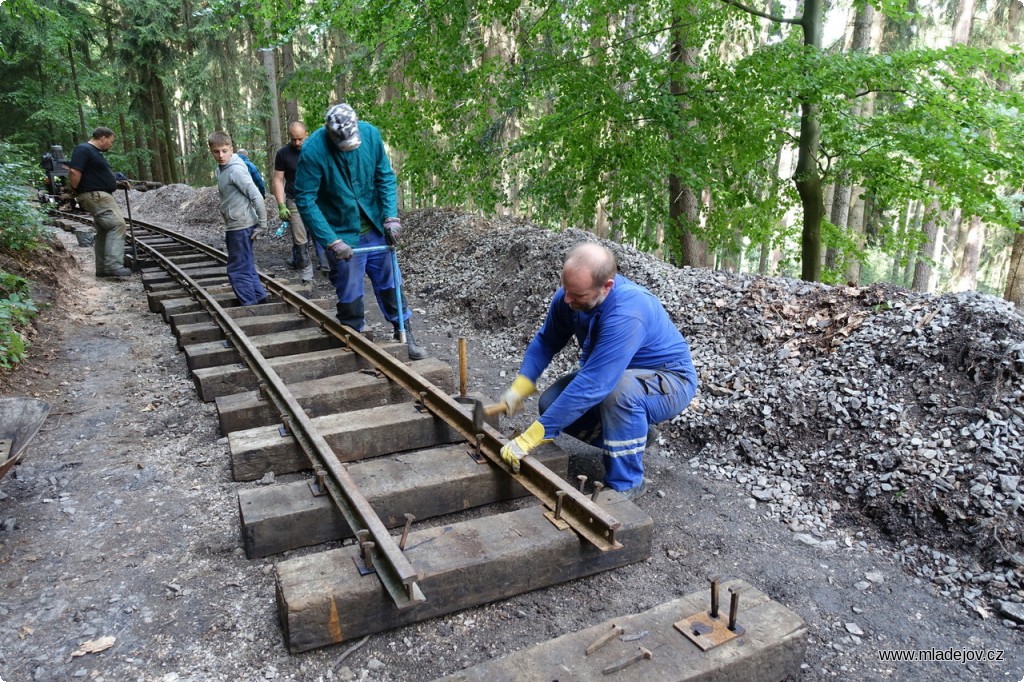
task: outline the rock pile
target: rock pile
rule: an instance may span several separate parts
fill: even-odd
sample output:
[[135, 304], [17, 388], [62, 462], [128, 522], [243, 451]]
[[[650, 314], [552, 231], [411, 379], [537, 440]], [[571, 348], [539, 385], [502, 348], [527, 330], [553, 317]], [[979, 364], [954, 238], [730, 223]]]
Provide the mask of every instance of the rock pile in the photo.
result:
[[[872, 523], [899, 544], [905, 566], [945, 595], [958, 597], [976, 611], [993, 604], [1005, 618], [1024, 601], [1021, 462], [1024, 428], [1024, 321], [1004, 301], [976, 294], [924, 295], [881, 284], [864, 288], [832, 287], [792, 280], [677, 268], [628, 247], [608, 243], [618, 256], [622, 272], [656, 293], [689, 340], [702, 385], [698, 398], [665, 432], [666, 450], [709, 476], [734, 480], [807, 543], [829, 545], [832, 525]], [[517, 221], [495, 221], [449, 211], [427, 210], [405, 216], [404, 270], [416, 297], [430, 299], [446, 316], [487, 332], [494, 358], [509, 357], [512, 371], [544, 314], [559, 277], [562, 258], [571, 244], [594, 236], [574, 229], [555, 234]], [[562, 353], [561, 370], [574, 363], [575, 353]]]

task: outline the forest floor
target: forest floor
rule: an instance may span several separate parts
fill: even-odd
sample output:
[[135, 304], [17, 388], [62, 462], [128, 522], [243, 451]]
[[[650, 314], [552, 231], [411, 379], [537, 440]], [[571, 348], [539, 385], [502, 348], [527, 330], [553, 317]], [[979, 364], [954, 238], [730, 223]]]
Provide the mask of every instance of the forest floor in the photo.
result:
[[[684, 416], [662, 426], [660, 441], [644, 457], [652, 489], [636, 503], [654, 518], [654, 554], [644, 562], [370, 637], [340, 663], [350, 644], [289, 655], [277, 617], [273, 558], [248, 560], [242, 551], [236, 493], [254, 484], [233, 482], [213, 405], [200, 403], [169, 328], [148, 308], [140, 280], [96, 281], [90, 250], [58, 232], [59, 245], [44, 258], [56, 275], [25, 362], [0, 379], [0, 394], [45, 398], [54, 408], [21, 464], [0, 483], [0, 680], [86, 680], [102, 681], [425, 680], [705, 588], [708, 574], [743, 578], [804, 618], [810, 635], [801, 680], [1021, 680], [1024, 676], [1019, 484], [1022, 322], [1000, 302], [975, 296], [923, 297], [881, 287], [855, 292], [784, 280], [672, 269], [643, 254], [617, 248], [623, 271], [658, 293], [692, 345], [702, 390]], [[496, 397], [511, 378], [555, 288], [564, 248], [584, 233], [547, 233], [517, 221], [496, 221], [436, 209], [404, 215], [403, 260], [418, 341], [435, 357], [455, 362], [457, 337], [469, 339], [471, 389]], [[219, 246], [215, 192], [174, 186], [132, 197], [135, 217], [169, 224]], [[288, 241], [261, 238], [257, 250], [260, 269], [290, 277]], [[881, 662], [879, 652], [910, 649], [985, 658], [979, 661]], [[583, 452], [572, 456], [569, 473], [599, 471], [599, 462]], [[542, 388], [573, 362], [568, 352], [542, 377]], [[506, 426], [521, 428], [534, 418], [528, 412]], [[332, 294], [320, 276], [316, 293]]]

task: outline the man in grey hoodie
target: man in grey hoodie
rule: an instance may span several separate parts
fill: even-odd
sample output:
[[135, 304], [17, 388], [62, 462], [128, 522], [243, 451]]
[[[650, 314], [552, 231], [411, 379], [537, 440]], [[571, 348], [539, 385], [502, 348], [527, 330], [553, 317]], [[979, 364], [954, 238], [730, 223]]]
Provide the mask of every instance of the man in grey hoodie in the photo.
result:
[[212, 155], [218, 164], [216, 175], [220, 200], [220, 208], [225, 224], [225, 237], [228, 256], [227, 273], [230, 284], [241, 305], [245, 306], [266, 303], [268, 296], [257, 273], [252, 246], [257, 227], [265, 231], [267, 222], [267, 214], [265, 202], [250, 175], [247, 167], [241, 158], [234, 154], [232, 140], [226, 132], [217, 131], [209, 134], [208, 143]]

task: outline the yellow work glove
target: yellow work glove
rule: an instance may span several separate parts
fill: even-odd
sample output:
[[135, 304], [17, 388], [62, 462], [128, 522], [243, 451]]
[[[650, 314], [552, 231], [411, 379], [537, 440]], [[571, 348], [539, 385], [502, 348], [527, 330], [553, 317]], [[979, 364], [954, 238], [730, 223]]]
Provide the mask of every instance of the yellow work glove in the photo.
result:
[[532, 381], [520, 373], [501, 397], [501, 401], [505, 403], [506, 407], [506, 413], [510, 416], [514, 415], [522, 410], [524, 400], [531, 395], [536, 392], [536, 387], [533, 381]]
[[278, 215], [281, 220], [287, 220], [290, 216], [290, 211], [285, 203], [278, 203]]
[[536, 421], [520, 435], [503, 446], [500, 452], [502, 459], [511, 466], [513, 473], [520, 473], [520, 460], [537, 447], [552, 440], [544, 438], [545, 430], [543, 425], [538, 421]]

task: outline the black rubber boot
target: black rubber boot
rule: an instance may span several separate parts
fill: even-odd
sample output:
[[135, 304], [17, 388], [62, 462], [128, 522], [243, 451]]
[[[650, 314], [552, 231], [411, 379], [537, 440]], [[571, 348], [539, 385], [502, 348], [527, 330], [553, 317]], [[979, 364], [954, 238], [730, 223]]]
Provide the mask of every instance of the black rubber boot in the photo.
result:
[[337, 319], [342, 324], [348, 326], [357, 331], [361, 331], [365, 324], [364, 313], [364, 299], [360, 298], [348, 303], [337, 303]]
[[[408, 320], [405, 324], [405, 333], [409, 359], [412, 360], [419, 360], [424, 359], [428, 356], [426, 350], [417, 344], [410, 330]], [[394, 340], [400, 340], [400, 332], [398, 323], [394, 323]]]
[[300, 269], [301, 258], [300, 253], [301, 249], [302, 248], [294, 244], [292, 246], [292, 254], [291, 261], [289, 264], [292, 269]]

